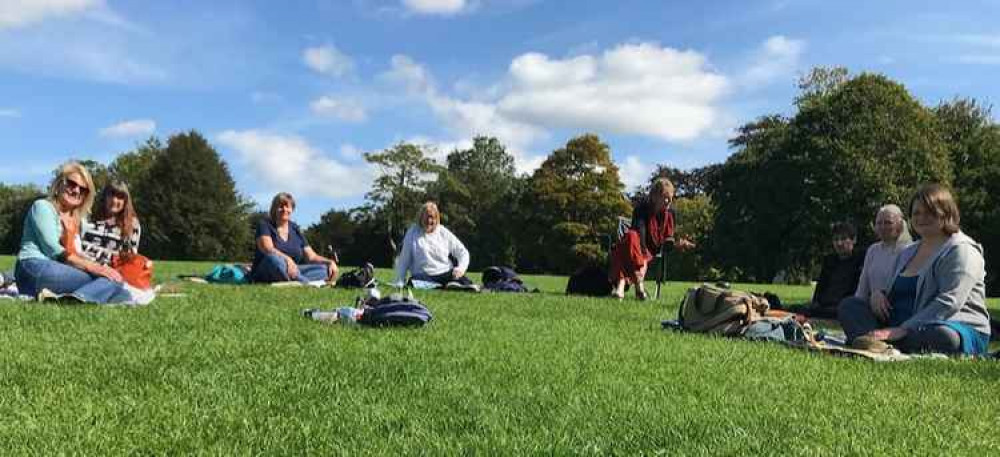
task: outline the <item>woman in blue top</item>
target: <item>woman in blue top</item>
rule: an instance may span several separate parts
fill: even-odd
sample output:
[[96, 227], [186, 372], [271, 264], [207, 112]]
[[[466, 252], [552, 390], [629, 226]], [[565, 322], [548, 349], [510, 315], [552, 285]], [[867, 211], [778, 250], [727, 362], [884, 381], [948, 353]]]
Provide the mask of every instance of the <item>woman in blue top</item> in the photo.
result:
[[298, 225], [290, 220], [295, 207], [295, 200], [290, 194], [282, 192], [273, 197], [269, 213], [269, 218], [259, 221], [255, 233], [256, 251], [251, 270], [251, 280], [255, 282], [273, 282], [296, 281], [302, 282], [323, 281], [334, 282], [339, 271], [335, 261], [319, 255], [309, 246]]
[[121, 275], [111, 267], [90, 261], [81, 255], [79, 232], [82, 220], [88, 215], [93, 203], [93, 182], [87, 169], [77, 162], [68, 162], [60, 167], [49, 188], [48, 196], [34, 202], [24, 221], [22, 237], [15, 267], [15, 276], [19, 293], [34, 296], [46, 289], [56, 294], [71, 294], [86, 302], [101, 303], [113, 303], [127, 301], [132, 296], [123, 288]]
[[958, 207], [950, 191], [940, 185], [930, 184], [922, 187], [911, 200], [910, 209], [911, 224], [921, 239], [901, 252], [895, 263], [894, 273], [884, 289], [874, 291], [869, 302], [861, 300], [845, 300], [840, 304], [839, 316], [848, 339], [861, 348], [874, 341], [889, 341], [905, 352], [936, 352], [981, 355], [986, 353], [990, 334], [989, 316], [985, 304], [985, 264], [980, 245], [960, 231]]

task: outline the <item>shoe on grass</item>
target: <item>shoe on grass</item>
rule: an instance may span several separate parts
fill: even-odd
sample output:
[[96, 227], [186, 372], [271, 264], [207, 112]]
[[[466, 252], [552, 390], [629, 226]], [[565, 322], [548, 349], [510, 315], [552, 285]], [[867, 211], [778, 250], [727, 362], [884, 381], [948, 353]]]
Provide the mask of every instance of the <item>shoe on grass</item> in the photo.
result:
[[886, 352], [893, 347], [884, 341], [873, 338], [869, 336], [860, 336], [851, 341], [851, 348], [861, 350], [862, 350], [878, 353]]

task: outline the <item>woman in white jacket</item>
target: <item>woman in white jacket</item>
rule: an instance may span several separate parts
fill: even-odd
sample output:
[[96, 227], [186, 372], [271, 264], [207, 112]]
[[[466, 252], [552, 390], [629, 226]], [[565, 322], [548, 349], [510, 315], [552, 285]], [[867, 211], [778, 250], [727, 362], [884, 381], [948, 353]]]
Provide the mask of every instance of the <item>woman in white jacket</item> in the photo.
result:
[[449, 230], [440, 224], [440, 213], [435, 202], [428, 201], [421, 206], [416, 223], [407, 230], [396, 265], [396, 284], [405, 284], [407, 271], [413, 279], [434, 282], [444, 285], [450, 282], [457, 282], [463, 285], [471, 285], [472, 281], [465, 276], [469, 263], [469, 252], [458, 238]]

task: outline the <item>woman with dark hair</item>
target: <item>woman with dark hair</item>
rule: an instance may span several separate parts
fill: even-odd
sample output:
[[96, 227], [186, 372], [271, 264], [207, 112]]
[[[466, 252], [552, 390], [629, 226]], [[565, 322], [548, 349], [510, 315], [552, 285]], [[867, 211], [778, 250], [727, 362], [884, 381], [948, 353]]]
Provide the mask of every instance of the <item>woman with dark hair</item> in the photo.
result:
[[290, 220], [295, 208], [295, 200], [290, 194], [283, 192], [276, 195], [272, 201], [268, 218], [262, 218], [258, 223], [255, 234], [256, 250], [250, 274], [251, 281], [266, 283], [292, 281], [306, 282], [321, 281], [334, 282], [339, 271], [335, 261], [319, 255], [310, 247], [298, 225]]
[[67, 162], [60, 167], [49, 188], [48, 197], [35, 201], [25, 218], [15, 270], [16, 283], [20, 294], [35, 296], [46, 290], [55, 294], [71, 294], [82, 301], [97, 303], [115, 303], [130, 300], [131, 296], [123, 286], [121, 275], [110, 266], [91, 261], [81, 253], [80, 230], [81, 222], [89, 213], [94, 201], [92, 192], [93, 182], [87, 169], [77, 162]]
[[936, 352], [956, 354], [981, 355], [986, 353], [990, 334], [989, 316], [985, 304], [985, 264], [981, 245], [960, 231], [960, 215], [958, 207], [950, 191], [938, 184], [928, 184], [920, 188], [910, 202], [910, 223], [921, 239], [900, 253], [895, 263], [894, 272], [888, 283], [873, 293], [870, 301], [846, 299], [840, 304], [839, 317], [847, 337], [856, 348], [884, 347], [884, 342], [891, 342], [904, 352]]
[[[624, 298], [624, 289], [627, 282], [636, 286], [636, 297], [644, 301], [647, 297], [643, 283], [649, 264], [664, 244], [674, 242], [675, 215], [671, 207], [675, 193], [675, 187], [668, 178], [660, 178], [652, 183], [648, 197], [634, 207], [630, 229], [611, 252], [611, 266], [609, 270], [609, 281], [613, 286], [611, 295], [620, 299]], [[686, 250], [694, 247], [694, 243], [683, 237], [675, 242], [675, 247], [680, 250]]]
[[137, 254], [141, 233], [141, 229], [127, 185], [121, 182], [111, 182], [105, 186], [96, 202], [96, 207], [89, 221], [85, 222], [83, 227], [82, 244], [83, 255], [95, 262], [105, 265], [111, 265], [113, 258], [117, 256]]

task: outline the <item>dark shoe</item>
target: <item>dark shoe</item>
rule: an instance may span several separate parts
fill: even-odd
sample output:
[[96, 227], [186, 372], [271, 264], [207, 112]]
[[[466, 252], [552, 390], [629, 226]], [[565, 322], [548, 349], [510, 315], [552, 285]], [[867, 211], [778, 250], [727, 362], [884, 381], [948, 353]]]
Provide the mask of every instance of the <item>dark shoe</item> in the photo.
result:
[[645, 291], [641, 291], [637, 289], [636, 294], [636, 298], [640, 301], [644, 301], [648, 300], [648, 295]]

